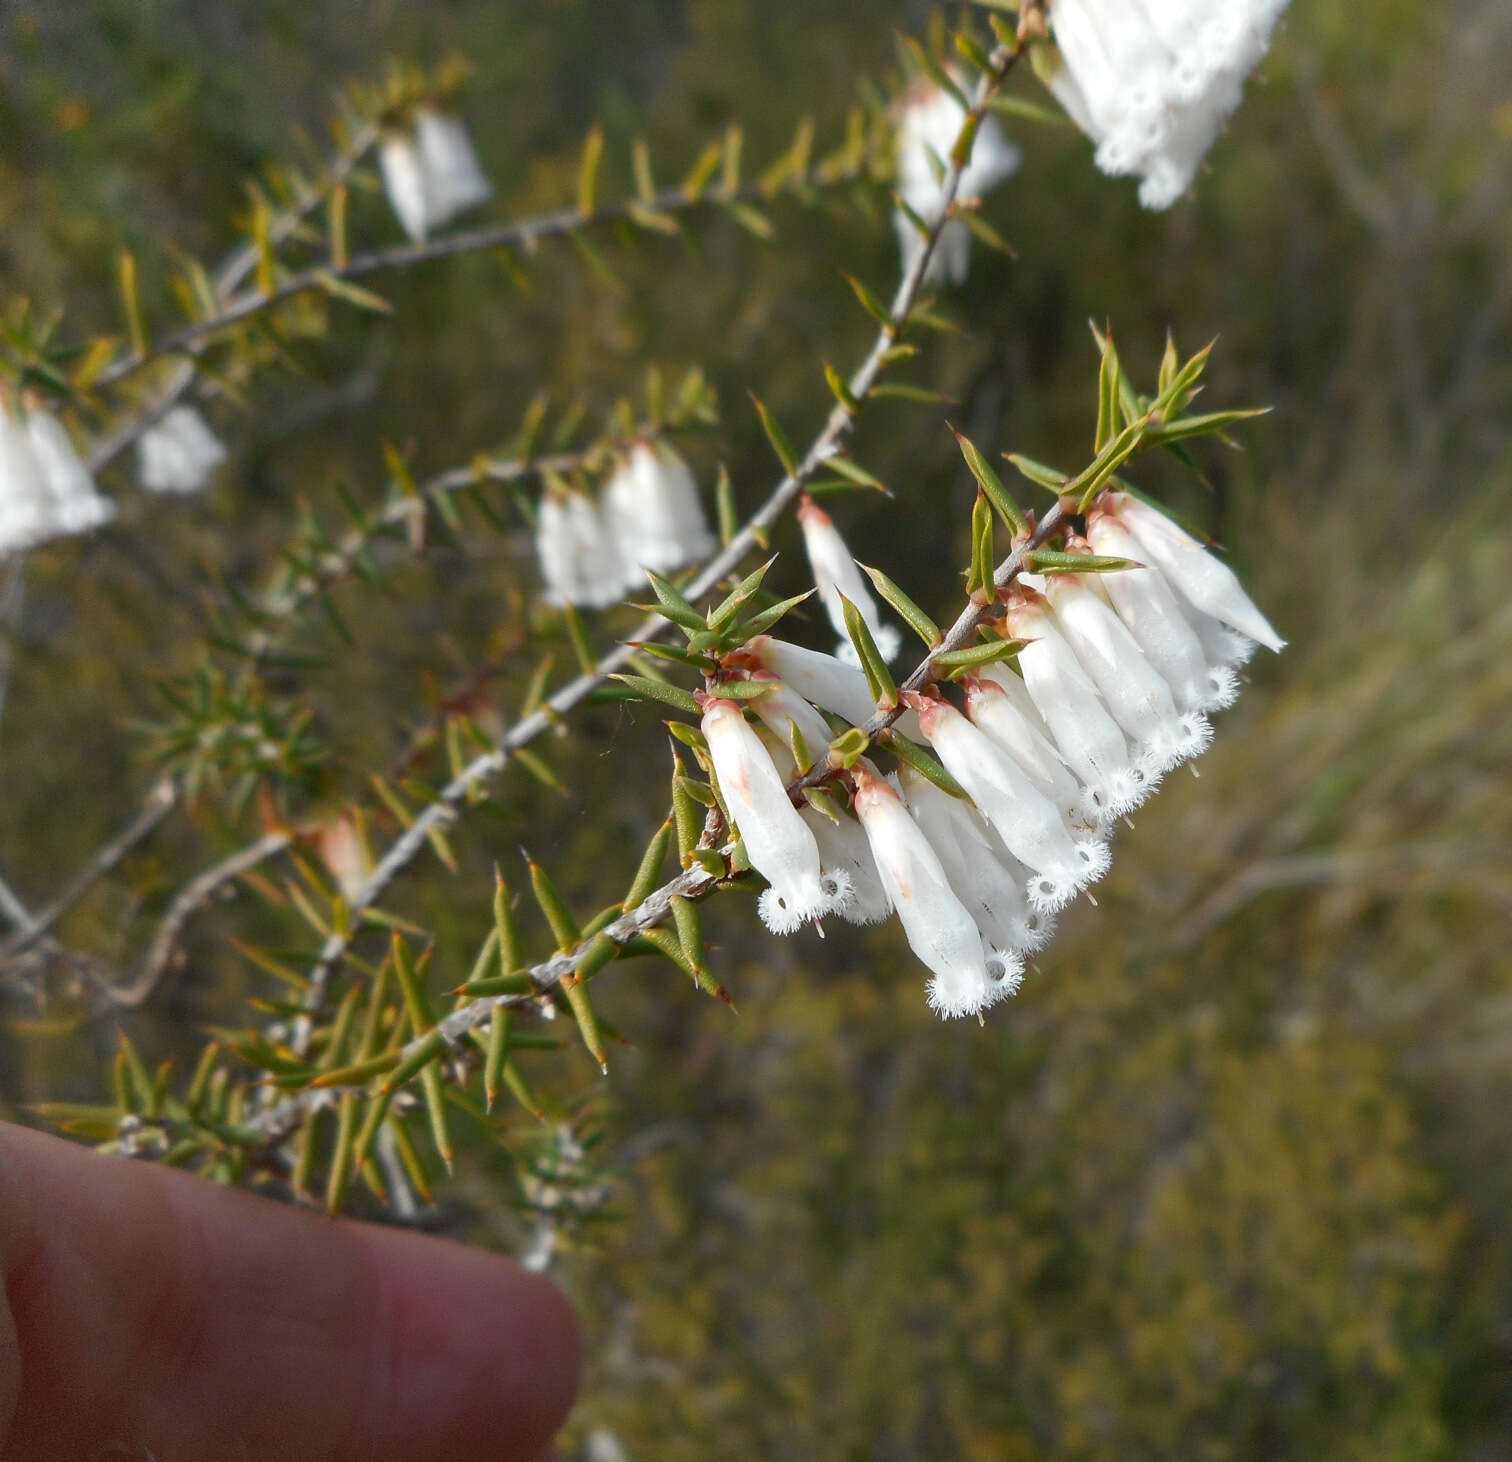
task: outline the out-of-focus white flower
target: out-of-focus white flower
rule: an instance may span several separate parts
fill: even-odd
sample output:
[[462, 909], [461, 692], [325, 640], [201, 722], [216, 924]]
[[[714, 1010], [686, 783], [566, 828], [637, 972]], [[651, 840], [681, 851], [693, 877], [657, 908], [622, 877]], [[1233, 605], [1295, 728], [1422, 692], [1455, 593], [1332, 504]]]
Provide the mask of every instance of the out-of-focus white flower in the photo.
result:
[[137, 445], [137, 468], [140, 485], [151, 492], [183, 494], [198, 492], [207, 486], [213, 473], [227, 458], [226, 450], [199, 412], [192, 406], [180, 405], [172, 408], [139, 437]]
[[1068, 903], [1080, 889], [1104, 875], [1111, 859], [1106, 845], [1092, 835], [1074, 835], [1060, 810], [1036, 786], [1027, 773], [1009, 756], [946, 701], [915, 696], [912, 701], [923, 733], [946, 766], [1015, 857], [1034, 871], [1026, 892], [1032, 907], [1050, 914]]
[[317, 851], [344, 897], [351, 902], [364, 889], [376, 866], [367, 836], [365, 819], [360, 809], [351, 809], [334, 816], [322, 824], [316, 836]]
[[53, 498], [26, 431], [11, 413], [7, 402], [0, 396], [0, 553], [23, 550], [35, 546], [60, 532]]
[[990, 970], [978, 929], [970, 912], [955, 893], [935, 851], [891, 784], [873, 774], [862, 762], [854, 769], [856, 812], [870, 844], [879, 874], [913, 952], [933, 974], [928, 986], [928, 1003], [943, 1015], [953, 1017], [977, 1013], [1015, 987], [1022, 968], [996, 957]]
[[1154, 210], [1169, 207], [1187, 188], [1225, 121], [1239, 105], [1245, 80], [1268, 49], [1273, 28], [1288, 0], [1051, 0], [1049, 18], [1058, 53], [1046, 82], [1077, 126], [1095, 142], [1097, 166], [1110, 175], [1139, 175], [1141, 203]]
[[1178, 713], [1168, 685], [1143, 654], [1131, 633], [1099, 594], [1090, 587], [1082, 575], [1064, 574], [1051, 577], [1047, 596], [1064, 635], [1101, 694], [1112, 715], [1138, 748], [1143, 769], [1153, 777], [1202, 753], [1211, 741], [1211, 725], [1200, 712]]
[[[954, 891], [975, 919], [987, 957], [1029, 954], [1043, 945], [1052, 924], [1051, 917], [1030, 909], [1023, 890], [1031, 873], [1003, 847], [990, 827], [970, 805], [941, 790], [915, 769], [904, 764], [899, 770], [899, 781], [909, 810], [935, 850]], [[1009, 959], [1009, 968], [1020, 961]]]
[[540, 503], [536, 540], [537, 556], [549, 603], [561, 606], [569, 603], [601, 608], [619, 600], [623, 579], [622, 565], [597, 506], [579, 489], [549, 490]]
[[708, 697], [703, 702], [702, 726], [720, 789], [753, 866], [771, 885], [758, 902], [762, 919], [773, 933], [786, 934], [845, 905], [851, 896], [850, 878], [841, 868], [822, 871], [820, 851], [813, 832], [789, 799], [785, 785], [757, 732], [746, 722], [739, 706], [726, 698]]
[[[1211, 713], [1232, 704], [1238, 693], [1238, 678], [1227, 666], [1210, 664], [1200, 641], [1170, 586], [1157, 569], [1142, 567], [1103, 576], [1103, 585], [1114, 607], [1152, 665], [1166, 680], [1179, 711]], [[1088, 514], [1088, 538], [1094, 553], [1143, 562], [1143, 549], [1115, 515], [1098, 504]]]
[[[1043, 731], [1037, 713], [1031, 721], [998, 679], [982, 675], [964, 676], [962, 685], [966, 695], [967, 713], [972, 723], [1017, 762], [1068, 821], [1080, 824], [1087, 818], [1083, 790]], [[1016, 679], [1010, 671], [1002, 671], [1003, 678]]]
[[388, 201], [405, 232], [413, 242], [421, 242], [426, 238], [430, 222], [426, 169], [419, 145], [411, 135], [399, 131], [384, 134], [378, 149], [379, 168]]
[[[945, 211], [939, 166], [946, 166], [965, 119], [965, 112], [950, 94], [922, 78], [907, 95], [901, 112], [897, 147], [897, 177], [899, 197], [927, 224], [935, 224]], [[1018, 170], [1021, 154], [993, 116], [984, 116], [957, 190], [958, 200], [980, 198]], [[941, 231], [924, 277], [925, 284], [963, 283], [968, 273], [972, 243], [969, 230], [957, 219], [950, 220]], [[894, 215], [905, 274], [914, 268], [925, 245], [913, 223], [900, 211]]]
[[1087, 788], [1091, 802], [1086, 812], [1103, 824], [1135, 808], [1153, 789], [1153, 782], [1134, 767], [1127, 739], [1056, 625], [1043, 597], [1015, 584], [1006, 601], [1006, 623], [1013, 636], [1032, 640], [1019, 654], [1018, 661], [1028, 693], [1043, 717], [1062, 758]]
[[645, 586], [644, 569], [664, 574], [713, 554], [716, 544], [706, 520], [697, 485], [686, 463], [677, 452], [665, 443], [635, 442], [625, 462], [612, 474], [604, 492], [604, 511], [609, 532], [621, 559], [623, 584], [634, 590]]
[[886, 661], [891, 662], [900, 650], [900, 636], [895, 628], [882, 622], [867, 583], [830, 517], [812, 498], [805, 494], [799, 504], [798, 515], [814, 579], [832, 626], [839, 637], [838, 656], [849, 663], [859, 664], [859, 659], [850, 639], [845, 622], [842, 595], [856, 607], [871, 633], [878, 650]]
[[440, 228], [464, 212], [487, 201], [492, 195], [492, 187], [482, 168], [465, 125], [456, 115], [423, 107], [416, 116], [415, 135], [420, 157], [425, 204], [425, 222], [428, 229]]
[[1110, 493], [1105, 498], [1109, 512], [1115, 513], [1144, 550], [1144, 561], [1159, 569], [1174, 589], [1196, 609], [1278, 653], [1286, 644], [1247, 594], [1233, 571], [1160, 511], [1125, 493]]
[[53, 516], [57, 531], [62, 534], [83, 533], [114, 519], [116, 505], [98, 492], [94, 479], [63, 426], [52, 414], [37, 406], [26, 411], [26, 433], [31, 448], [53, 502]]

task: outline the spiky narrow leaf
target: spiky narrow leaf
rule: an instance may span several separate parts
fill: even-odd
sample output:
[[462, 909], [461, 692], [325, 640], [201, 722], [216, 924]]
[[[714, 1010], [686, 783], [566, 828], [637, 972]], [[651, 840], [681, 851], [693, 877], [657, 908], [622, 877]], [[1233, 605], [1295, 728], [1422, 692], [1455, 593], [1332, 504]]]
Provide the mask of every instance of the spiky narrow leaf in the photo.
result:
[[912, 767], [941, 789], [962, 800], [969, 800], [965, 791], [931, 753], [895, 729], [891, 729], [883, 735], [887, 746], [900, 760]]
[[768, 572], [776, 560], [775, 555], [740, 581], [721, 603], [710, 610], [706, 620], [708, 628], [715, 631], [722, 631], [726, 629], [741, 609], [759, 590]]
[[862, 616], [853, 603], [842, 594], [843, 615], [848, 634], [866, 676], [871, 696], [881, 707], [890, 708], [897, 704], [897, 689], [885, 660], [878, 650], [870, 630]]
[[985, 457], [970, 439], [952, 428], [959, 448], [968, 467], [979, 486], [1012, 534], [1018, 535], [1028, 531], [1027, 519]]
[[677, 588], [667, 580], [648, 568], [645, 573], [660, 605], [659, 611], [663, 616], [684, 629], [696, 632], [706, 627], [705, 619]]
[[1063, 490], [1070, 479], [1068, 475], [1054, 468], [1036, 461], [1020, 453], [1004, 453], [1005, 458], [1028, 480], [1058, 496]]
[[721, 462], [716, 484], [716, 507], [720, 542], [722, 547], [728, 547], [740, 531], [740, 518], [732, 482], [725, 466]]
[[794, 449], [784, 430], [761, 400], [752, 393], [751, 398], [758, 412], [763, 428], [774, 451], [788, 475], [792, 476], [796, 474], [798, 459]]
[[585, 139], [577, 176], [577, 205], [579, 213], [585, 218], [591, 218], [595, 212], [598, 175], [604, 148], [604, 133], [602, 128], [596, 126], [590, 130]]
[[627, 912], [638, 906], [657, 885], [661, 869], [664, 864], [674, 831], [674, 820], [670, 815], [662, 824], [647, 845], [632, 883], [621, 905], [622, 910]]
[[1024, 564], [1030, 571], [1048, 575], [1063, 574], [1116, 572], [1145, 566], [1135, 560], [1119, 557], [1038, 549], [1025, 554]]
[[967, 593], [974, 602], [980, 604], [988, 601], [993, 595], [995, 552], [992, 510], [985, 493], [979, 489], [972, 513], [972, 555], [967, 582]]
[[685, 713], [696, 716], [701, 714], [698, 704], [690, 692], [662, 681], [653, 680], [647, 677], [616, 672], [609, 677], [624, 684], [642, 697], [659, 701]]
[[955, 679], [970, 671], [1011, 658], [1022, 650], [1026, 642], [1021, 640], [996, 640], [991, 642], [934, 656], [932, 662], [937, 669], [943, 670], [949, 679]]
[[926, 646], [932, 648], [940, 642], [941, 636], [938, 627], [894, 581], [879, 569], [862, 563], [860, 566], [867, 574], [880, 595], [920, 637]]

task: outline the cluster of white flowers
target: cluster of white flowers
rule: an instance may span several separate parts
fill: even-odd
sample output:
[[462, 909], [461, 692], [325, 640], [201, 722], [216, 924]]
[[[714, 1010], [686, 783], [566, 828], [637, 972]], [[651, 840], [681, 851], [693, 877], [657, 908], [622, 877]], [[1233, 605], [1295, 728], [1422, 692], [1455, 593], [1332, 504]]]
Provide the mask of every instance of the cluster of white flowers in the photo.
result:
[[25, 405], [18, 416], [0, 395], [0, 553], [25, 550], [57, 537], [87, 532], [113, 519], [115, 503], [99, 494], [92, 475], [61, 422], [38, 404]]
[[549, 603], [602, 607], [617, 601], [625, 592], [644, 589], [646, 568], [663, 575], [713, 554], [717, 542], [708, 526], [695, 479], [683, 458], [664, 442], [637, 441], [609, 478], [600, 507], [579, 488], [555, 487], [541, 501], [536, 542], [538, 560]]
[[201, 491], [208, 485], [211, 475], [227, 458], [226, 450], [198, 411], [191, 406], [181, 405], [172, 408], [139, 437], [137, 447], [137, 474], [142, 487], [152, 492], [183, 495]]
[[1288, 0], [1051, 0], [1049, 18], [1059, 56], [1046, 81], [1075, 124], [1095, 142], [1097, 166], [1110, 175], [1138, 175], [1140, 202], [1152, 209], [1168, 208], [1187, 188], [1225, 121], [1239, 105], [1245, 80], [1267, 51], [1273, 29]]
[[1015, 670], [999, 663], [963, 678], [965, 712], [938, 694], [906, 694], [900, 732], [928, 742], [967, 800], [946, 792], [908, 765], [885, 778], [863, 757], [850, 772], [855, 818], [794, 805], [786, 792], [801, 765], [825, 757], [833, 734], [820, 709], [860, 726], [877, 711], [863, 672], [837, 658], [760, 635], [726, 660], [726, 670], [767, 687], [744, 703], [762, 724], [758, 730], [735, 700], [705, 696], [702, 727], [719, 787], [753, 866], [771, 885], [759, 908], [771, 931], [785, 934], [831, 913], [856, 923], [875, 923], [895, 911], [915, 954], [931, 972], [927, 1000], [944, 1016], [974, 1014], [1019, 988], [1025, 961], [1050, 938], [1056, 913], [1109, 869], [1112, 826], [1154, 791], [1164, 772], [1200, 754], [1211, 740], [1209, 713], [1233, 703], [1238, 671], [1259, 642], [1278, 652], [1285, 645], [1228, 568], [1161, 512], [1126, 494], [1109, 492], [1088, 513], [1088, 542], [1071, 535], [1068, 548], [1130, 559], [1141, 566], [1107, 574], [1059, 574], [1008, 589], [1004, 599], [1007, 632], [1026, 641]]
[[[952, 149], [965, 123], [965, 113], [955, 97], [922, 77], [903, 99], [897, 141], [897, 185], [900, 198], [928, 225], [938, 224], [946, 207], [941, 180]], [[1015, 173], [1022, 155], [993, 116], [982, 120], [957, 189], [957, 200], [966, 201], [980, 198]], [[957, 219], [950, 220], [941, 231], [924, 277], [925, 284], [963, 283], [968, 273], [972, 243], [970, 231]], [[914, 267], [925, 245], [914, 223], [900, 210], [894, 216], [905, 273]]]
[[389, 131], [379, 146], [379, 165], [389, 202], [406, 233], [416, 242], [492, 196], [492, 187], [482, 169], [465, 125], [457, 116], [427, 107], [417, 112], [413, 132]]

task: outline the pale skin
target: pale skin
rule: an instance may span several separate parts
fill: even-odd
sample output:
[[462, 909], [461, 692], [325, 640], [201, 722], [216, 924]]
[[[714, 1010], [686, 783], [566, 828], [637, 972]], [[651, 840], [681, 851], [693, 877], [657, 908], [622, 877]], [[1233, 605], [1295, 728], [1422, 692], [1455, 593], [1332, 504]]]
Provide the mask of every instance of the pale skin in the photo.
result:
[[503, 1258], [424, 1236], [301, 1211], [150, 1164], [103, 1156], [48, 1135], [0, 1125], [0, 1462], [213, 1462], [390, 1462], [545, 1462], [578, 1386], [579, 1358], [576, 1321], [556, 1286]]

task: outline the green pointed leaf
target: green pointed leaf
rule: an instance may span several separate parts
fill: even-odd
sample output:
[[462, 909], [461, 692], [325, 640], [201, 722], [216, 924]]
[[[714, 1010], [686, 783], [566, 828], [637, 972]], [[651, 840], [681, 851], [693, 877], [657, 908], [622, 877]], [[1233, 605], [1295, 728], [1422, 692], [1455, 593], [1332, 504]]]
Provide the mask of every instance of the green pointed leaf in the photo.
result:
[[551, 929], [559, 950], [566, 951], [580, 942], [581, 934], [579, 926], [546, 870], [532, 859], [528, 863], [534, 896]]
[[1018, 453], [1004, 453], [1005, 458], [1026, 478], [1056, 495], [1060, 495], [1069, 479], [1067, 474]]
[[579, 213], [585, 218], [591, 218], [595, 212], [597, 181], [604, 148], [604, 135], [602, 127], [594, 127], [586, 136], [579, 166], [577, 184], [577, 204]]
[[660, 611], [664, 617], [680, 627], [697, 632], [707, 627], [705, 619], [674, 585], [653, 571], [646, 568], [645, 573], [661, 606]]
[[752, 393], [751, 398], [756, 407], [770, 444], [789, 477], [797, 475], [798, 458], [785, 432], [760, 399]]
[[311, 276], [315, 284], [326, 294], [371, 313], [391, 315], [395, 309], [392, 303], [382, 296], [341, 277], [327, 269], [317, 269]]
[[1025, 554], [1024, 566], [1032, 572], [1049, 575], [1064, 574], [1117, 572], [1146, 566], [1137, 561], [1119, 557], [1038, 549]]
[[633, 881], [621, 905], [622, 910], [627, 912], [639, 906], [657, 885], [661, 869], [665, 862], [673, 834], [673, 819], [670, 815], [663, 823], [647, 845]]
[[963, 457], [980, 488], [1013, 535], [1017, 536], [1028, 532], [1027, 519], [985, 457], [969, 438], [951, 428]]
[[863, 307], [874, 320], [885, 329], [890, 329], [892, 325], [889, 309], [864, 285], [854, 276], [846, 274], [845, 278]]
[[642, 697], [662, 702], [690, 715], [702, 716], [697, 702], [691, 693], [681, 688], [642, 676], [615, 672], [608, 678], [621, 682]]
[[709, 629], [721, 632], [733, 621], [740, 610], [759, 590], [766, 575], [776, 560], [775, 555], [744, 578], [740, 582], [723, 601], [709, 612], [706, 622]]
[[772, 628], [793, 609], [818, 592], [815, 588], [781, 601], [754, 616], [739, 627], [739, 632], [744, 641], [768, 632]]
[[991, 642], [944, 653], [932, 657], [932, 663], [936, 668], [944, 671], [949, 679], [956, 679], [965, 674], [1012, 657], [1023, 649], [1026, 641], [1013, 639], [995, 639]]
[[865, 564], [860, 564], [881, 596], [919, 636], [928, 649], [940, 643], [941, 635], [937, 626], [901, 588], [881, 570]]
[[864, 728], [852, 727], [833, 739], [828, 748], [829, 757], [848, 770], [870, 749], [870, 737]]
[[889, 749], [903, 762], [912, 767], [942, 790], [959, 799], [970, 801], [965, 791], [929, 751], [915, 743], [894, 728], [890, 728], [882, 737]]
[[897, 689], [887, 665], [877, 648], [871, 633], [863, 617], [853, 604], [842, 595], [843, 613], [848, 633], [867, 678], [870, 694], [879, 705], [889, 709], [897, 703]]

